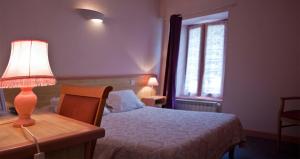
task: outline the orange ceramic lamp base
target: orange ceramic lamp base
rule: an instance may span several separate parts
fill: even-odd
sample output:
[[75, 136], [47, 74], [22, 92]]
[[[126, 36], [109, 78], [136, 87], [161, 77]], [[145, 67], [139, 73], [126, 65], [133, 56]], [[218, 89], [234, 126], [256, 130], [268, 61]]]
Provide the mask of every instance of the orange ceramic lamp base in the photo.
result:
[[34, 92], [33, 92], [31, 87], [27, 88], [21, 88], [21, 92], [15, 97], [14, 104], [19, 117], [18, 120], [15, 121], [13, 125], [15, 127], [21, 127], [22, 125], [26, 127], [27, 126], [31, 126], [35, 124], [35, 120], [31, 119], [31, 115], [35, 108], [37, 101], [37, 97]]

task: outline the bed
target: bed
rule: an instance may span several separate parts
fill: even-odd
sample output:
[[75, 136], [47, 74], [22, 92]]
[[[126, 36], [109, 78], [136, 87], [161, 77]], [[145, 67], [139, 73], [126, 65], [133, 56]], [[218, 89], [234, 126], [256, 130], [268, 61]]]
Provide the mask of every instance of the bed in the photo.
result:
[[222, 113], [199, 112], [167, 109], [144, 106], [137, 109], [133, 109], [129, 111], [114, 113], [110, 113], [103, 116], [101, 125], [106, 131], [106, 136], [103, 138], [97, 141], [96, 147], [94, 155], [94, 159], [179, 159], [218, 159], [231, 147], [244, 141], [243, 131], [240, 121], [235, 115]]
[[[182, 158], [187, 158], [208, 159], [219, 158], [229, 147], [238, 143], [244, 140], [242, 132], [242, 127], [237, 117], [229, 114], [197, 112], [173, 110], [155, 108], [144, 106], [138, 109], [111, 113], [103, 116], [101, 127], [106, 128], [106, 137], [98, 141], [95, 152], [94, 159], [123, 158], [153, 158], [157, 159]], [[59, 99], [53, 97], [59, 97], [60, 84], [83, 85], [111, 85], [117, 90], [132, 89], [140, 96], [149, 94], [146, 88], [144, 91], [145, 81], [150, 75], [123, 76], [87, 79], [60, 79], [57, 86], [49, 87], [40, 87], [35, 90], [39, 97], [38, 105], [43, 107], [40, 111], [54, 111]], [[13, 100], [18, 91], [17, 89], [9, 89], [4, 93], [8, 103], [13, 103]], [[129, 81], [131, 80], [136, 81], [133, 86]]]

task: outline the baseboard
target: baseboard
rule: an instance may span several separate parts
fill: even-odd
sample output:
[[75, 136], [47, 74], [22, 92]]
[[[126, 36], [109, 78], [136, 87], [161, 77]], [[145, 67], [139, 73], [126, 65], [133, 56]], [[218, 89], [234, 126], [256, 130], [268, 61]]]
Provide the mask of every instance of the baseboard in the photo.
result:
[[[258, 131], [250, 130], [244, 130], [244, 131], [246, 135], [247, 136], [261, 138], [272, 140], [277, 140], [277, 134], [271, 133], [262, 132]], [[290, 136], [282, 135], [282, 141], [292, 143], [300, 144], [300, 137], [296, 137]]]

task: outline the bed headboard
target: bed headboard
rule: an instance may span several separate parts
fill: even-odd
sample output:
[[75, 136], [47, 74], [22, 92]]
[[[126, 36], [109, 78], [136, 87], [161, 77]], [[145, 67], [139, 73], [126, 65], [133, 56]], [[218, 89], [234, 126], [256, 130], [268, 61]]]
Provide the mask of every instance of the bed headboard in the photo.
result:
[[[139, 74], [137, 75], [127, 75], [115, 76], [93, 77], [65, 77], [57, 78], [57, 84], [53, 86], [41, 87], [35, 87], [33, 90], [36, 94], [38, 96], [37, 107], [40, 107], [45, 106], [50, 104], [50, 99], [53, 97], [59, 97], [60, 93], [60, 86], [63, 84], [75, 85], [96, 86], [103, 86], [108, 85], [113, 86], [113, 90], [131, 89], [135, 91], [138, 96], [141, 97], [149, 95], [151, 92], [148, 91], [154, 91], [149, 87], [145, 87], [147, 83], [147, 80], [152, 76], [156, 76], [152, 74]], [[13, 103], [15, 96], [19, 93], [19, 89], [5, 89], [4, 92], [7, 107], [9, 107], [13, 105]]]

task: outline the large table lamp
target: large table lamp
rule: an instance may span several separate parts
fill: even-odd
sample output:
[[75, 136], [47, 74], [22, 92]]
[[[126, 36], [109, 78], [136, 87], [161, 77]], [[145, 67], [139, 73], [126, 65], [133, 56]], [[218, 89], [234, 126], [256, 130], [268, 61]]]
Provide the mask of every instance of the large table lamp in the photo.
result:
[[17, 41], [13, 41], [11, 45], [11, 53], [9, 61], [6, 69], [1, 79], [1, 88], [20, 88], [21, 90], [19, 94], [15, 97], [14, 102], [15, 107], [18, 113], [19, 118], [14, 122], [14, 127], [26, 126], [30, 126], [35, 124], [35, 120], [31, 119], [31, 115], [35, 108], [37, 101], [37, 97], [33, 91], [32, 92], [33, 87], [51, 85], [55, 85], [56, 81], [54, 77], [49, 64], [48, 55], [48, 43], [43, 41], [35, 40], [19, 40]]

